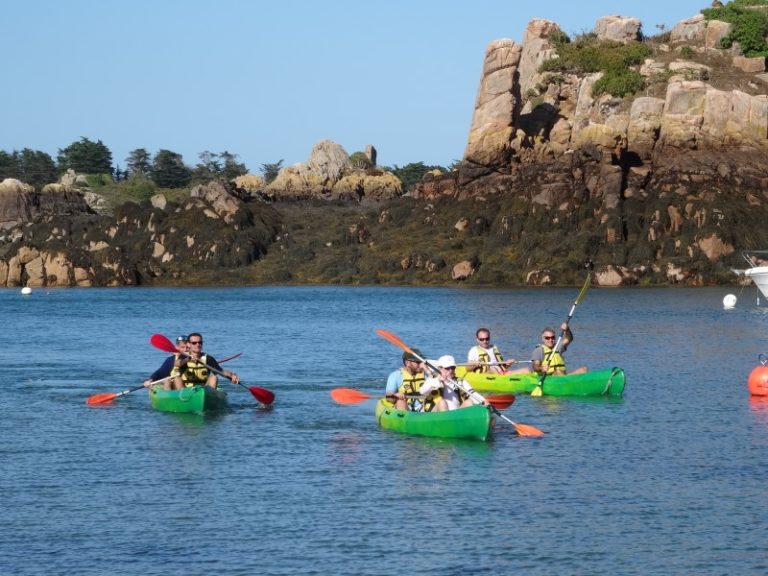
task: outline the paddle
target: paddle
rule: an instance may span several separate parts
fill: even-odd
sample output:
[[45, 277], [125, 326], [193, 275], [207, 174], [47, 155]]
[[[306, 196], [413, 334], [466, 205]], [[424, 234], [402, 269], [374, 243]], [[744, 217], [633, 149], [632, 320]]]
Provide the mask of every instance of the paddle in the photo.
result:
[[[430, 362], [419, 355], [411, 348], [392, 333], [381, 329], [376, 329], [377, 334], [403, 350], [410, 353], [428, 366], [436, 372], [440, 372]], [[520, 436], [527, 436], [538, 437], [543, 436], [544, 432], [532, 425], [520, 424], [516, 423], [499, 412], [495, 406], [489, 405], [490, 409], [498, 416], [512, 425]], [[457, 381], [448, 379], [448, 383], [464, 391], [474, 402], [483, 403], [486, 399], [481, 395], [465, 384], [461, 384]]]
[[[347, 405], [359, 403], [372, 398], [374, 396], [349, 388], [337, 388], [330, 391], [330, 394], [333, 400], [340, 404]], [[515, 400], [515, 396], [511, 394], [488, 395], [487, 399], [489, 403], [499, 410], [507, 408], [513, 404]], [[406, 395], [406, 398], [424, 398], [424, 396], [418, 395]]]
[[[86, 403], [90, 405], [95, 405], [107, 403], [117, 398], [146, 387], [150, 387], [164, 382], [170, 378], [170, 376], [151, 382], [148, 386], [143, 385], [137, 386], [123, 391], [119, 393], [101, 393], [90, 396], [86, 399]], [[243, 354], [239, 353], [219, 361], [220, 364], [237, 358]]]
[[[573, 316], [576, 307], [584, 297], [590, 286], [591, 282], [591, 269], [587, 275], [585, 282], [577, 298], [574, 302], [571, 308], [565, 323], [567, 326]], [[546, 371], [541, 377], [532, 391], [530, 396], [543, 396], [543, 384], [549, 374]], [[548, 358], [551, 359], [552, 355], [557, 351], [561, 341], [565, 334], [565, 330], [561, 330], [557, 340]]]
[[[247, 386], [241, 382], [236, 383], [248, 390], [253, 395], [256, 400], [265, 405], [273, 404], [275, 397], [274, 393], [264, 388], [253, 386]], [[170, 353], [180, 353], [185, 356], [190, 357], [190, 355], [179, 351], [173, 343], [167, 338], [160, 334], [153, 334], [150, 339], [150, 343], [155, 347]], [[208, 369], [226, 378], [223, 372], [206, 364], [205, 365]]]
[[225, 358], [220, 360], [217, 360], [219, 364], [227, 362], [235, 359], [241, 356], [242, 352]]
[[[90, 396], [86, 400], [86, 404], [91, 405], [105, 404], [117, 398], [147, 387], [143, 384], [141, 385], [130, 388], [118, 393], [100, 393]], [[161, 383], [171, 377], [167, 377], [151, 382], [149, 386]]]

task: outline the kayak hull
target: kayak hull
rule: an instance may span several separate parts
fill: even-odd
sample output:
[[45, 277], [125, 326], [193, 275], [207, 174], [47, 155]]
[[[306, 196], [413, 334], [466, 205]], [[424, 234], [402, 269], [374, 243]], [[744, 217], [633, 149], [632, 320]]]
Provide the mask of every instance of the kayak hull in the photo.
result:
[[[618, 397], [622, 395], [625, 387], [625, 374], [622, 368], [615, 367], [608, 369], [598, 370], [585, 373], [559, 376], [548, 376], [545, 380], [542, 387], [542, 396], [605, 396]], [[531, 393], [535, 388], [541, 376], [535, 373], [502, 375], [498, 374], [470, 372], [463, 374], [463, 378], [476, 390], [480, 392], [499, 393]], [[460, 376], [458, 369], [456, 376]]]
[[226, 393], [218, 389], [214, 389], [208, 386], [194, 386], [178, 390], [165, 390], [160, 386], [153, 386], [150, 390], [150, 396], [151, 404], [154, 409], [162, 412], [187, 413], [220, 412], [228, 409], [227, 397]]
[[445, 438], [471, 439], [485, 441], [489, 438], [494, 419], [490, 410], [484, 406], [472, 406], [444, 412], [414, 412], [406, 410], [398, 410], [388, 401], [381, 399], [377, 403], [375, 413], [378, 424], [385, 429], [407, 434], [425, 436]]

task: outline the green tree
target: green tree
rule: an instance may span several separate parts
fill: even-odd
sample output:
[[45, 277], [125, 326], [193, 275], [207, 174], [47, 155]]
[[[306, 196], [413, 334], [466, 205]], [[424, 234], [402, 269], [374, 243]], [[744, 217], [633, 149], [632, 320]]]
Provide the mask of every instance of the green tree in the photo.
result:
[[363, 152], [357, 151], [350, 156], [350, 161], [353, 167], [357, 169], [367, 169], [372, 167], [372, 164], [367, 155]]
[[413, 186], [422, 179], [426, 173], [436, 169], [440, 170], [444, 172], [447, 170], [443, 167], [434, 165], [429, 167], [422, 162], [415, 162], [402, 167], [394, 166], [386, 169], [394, 174], [400, 179], [404, 191], [410, 191]]
[[222, 176], [227, 180], [232, 180], [237, 177], [247, 174], [248, 170], [245, 164], [237, 162], [238, 155], [229, 153], [227, 150], [218, 155], [223, 162]]
[[39, 190], [46, 184], [58, 181], [58, 171], [56, 165], [51, 156], [44, 152], [24, 148], [21, 152], [15, 150], [11, 153], [0, 151], [0, 180], [7, 178], [14, 178], [31, 185]]
[[19, 178], [39, 190], [45, 185], [49, 183], [53, 183], [58, 181], [58, 170], [56, 165], [50, 155], [44, 152], [24, 148], [20, 153], [13, 152], [18, 159], [17, 161], [19, 173]]
[[165, 188], [182, 188], [188, 185], [192, 176], [192, 172], [184, 163], [181, 155], [171, 151], [162, 149], [155, 155], [152, 165], [150, 176], [152, 180], [158, 187]]
[[101, 140], [94, 142], [84, 137], [78, 141], [71, 144], [66, 148], [58, 150], [58, 164], [59, 170], [63, 172], [68, 169], [73, 169], [75, 172], [89, 174], [113, 174], [111, 150], [105, 146]]
[[152, 159], [150, 154], [145, 148], [139, 148], [131, 151], [126, 159], [128, 171], [131, 176], [139, 176], [145, 178], [149, 178], [152, 165]]
[[0, 150], [0, 181], [7, 178], [18, 178], [18, 173], [16, 161], [13, 155], [3, 150]]
[[267, 163], [261, 165], [261, 171], [263, 175], [265, 182], [268, 184], [275, 180], [278, 174], [281, 169], [284, 160], [282, 159], [276, 163]]

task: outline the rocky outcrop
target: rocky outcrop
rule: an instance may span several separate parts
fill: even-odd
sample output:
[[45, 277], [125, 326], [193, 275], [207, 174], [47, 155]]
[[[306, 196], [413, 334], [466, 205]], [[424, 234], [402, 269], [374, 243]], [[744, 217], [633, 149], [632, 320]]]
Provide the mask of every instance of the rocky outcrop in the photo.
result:
[[72, 216], [93, 213], [85, 201], [82, 195], [70, 188], [51, 188], [47, 186], [41, 192], [37, 192], [30, 186], [14, 179], [5, 179], [0, 184], [0, 230], [13, 228], [26, 223], [48, 219], [54, 216]]
[[[603, 74], [539, 73], [541, 62], [557, 57], [551, 37], [561, 29], [554, 22], [535, 20], [528, 24], [522, 46], [509, 39], [493, 40], [487, 50], [459, 178], [451, 175], [425, 177], [412, 193], [416, 197], [435, 199], [442, 197], [487, 199], [490, 194], [527, 201], [532, 215], [538, 206], [546, 211], [540, 221], [559, 226], [571, 221], [564, 232], [571, 236], [588, 232], [577, 223], [589, 211], [603, 247], [643, 242], [647, 245], [628, 249], [633, 256], [628, 266], [605, 265], [598, 280], [604, 285], [632, 284], [650, 276], [698, 285], [707, 281], [698, 268], [725, 264], [736, 249], [737, 234], [724, 221], [730, 194], [733, 207], [748, 202], [752, 214], [768, 213], [768, 95], [758, 76], [765, 68], [765, 59], [753, 63], [719, 50], [720, 42], [732, 29], [732, 25], [698, 16], [679, 23], [670, 33], [670, 41], [679, 51], [663, 46], [638, 69], [655, 93], [617, 99], [609, 94], [594, 96], [592, 90]], [[636, 18], [608, 17], [599, 19], [594, 32], [601, 39], [624, 43], [637, 42], [641, 37], [641, 24]], [[529, 256], [527, 283], [551, 281], [555, 271], [537, 268]], [[755, 82], [747, 78], [737, 88], [724, 88], [725, 79], [754, 72]], [[594, 254], [611, 252], [595, 247]], [[680, 44], [691, 49], [680, 53]]]
[[[264, 189], [272, 200], [293, 200], [321, 198], [362, 201], [363, 200], [379, 200], [399, 197], [403, 192], [400, 180], [391, 173], [378, 168], [355, 168], [350, 161], [349, 156], [342, 146], [329, 140], [324, 140], [314, 145], [309, 160], [305, 163], [298, 163], [280, 170], [275, 180]], [[365, 153], [367, 158], [373, 163], [377, 155], [374, 147], [368, 146]]]
[[514, 122], [520, 93], [517, 76], [523, 47], [510, 40], [499, 40], [490, 44], [486, 51], [482, 76], [475, 103], [466, 150], [460, 171], [460, 180], [466, 182], [490, 173], [495, 168], [509, 163], [511, 151], [510, 143], [515, 133]]
[[[74, 194], [79, 192], [49, 192], [29, 203], [37, 213], [33, 219], [18, 210], [13, 214], [20, 214], [6, 231], [6, 242], [0, 262], [0, 286], [108, 286], [152, 283], [158, 279], [165, 282], [181, 281], [199, 270], [242, 267], [263, 256], [276, 234], [279, 218], [272, 208], [260, 201], [247, 204], [239, 199], [222, 183], [213, 182], [193, 188], [188, 199], [181, 204], [170, 203], [160, 194], [141, 205], [127, 203], [117, 208], [111, 217], [97, 215], [87, 209], [82, 199], [70, 204], [81, 209], [77, 214], [57, 212], [63, 206], [56, 196]], [[16, 194], [25, 199], [29, 190], [17, 189]], [[7, 212], [2, 218], [10, 221]]]

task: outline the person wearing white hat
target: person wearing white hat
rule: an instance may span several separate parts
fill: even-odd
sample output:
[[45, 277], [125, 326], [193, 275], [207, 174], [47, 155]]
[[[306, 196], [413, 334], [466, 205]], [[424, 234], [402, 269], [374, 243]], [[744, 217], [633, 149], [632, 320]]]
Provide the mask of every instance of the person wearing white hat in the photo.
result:
[[439, 374], [426, 380], [420, 390], [420, 394], [424, 395], [433, 393], [439, 391], [441, 398], [435, 405], [434, 411], [440, 411], [453, 410], [461, 407], [474, 405], [474, 403], [457, 385], [458, 380], [455, 375], [456, 363], [455, 358], [450, 355], [443, 355], [437, 360], [436, 365], [439, 371]]

